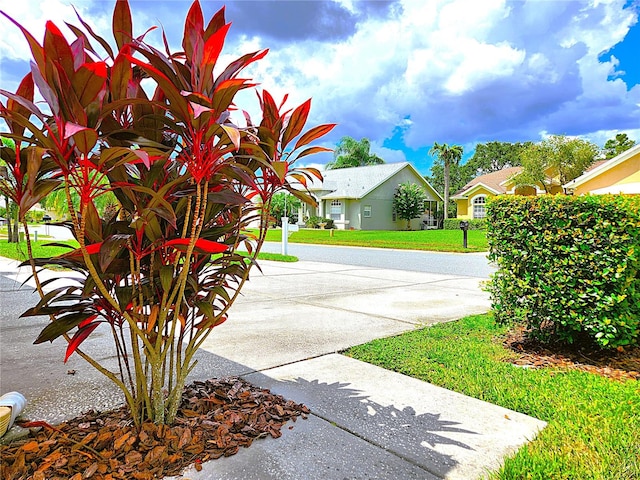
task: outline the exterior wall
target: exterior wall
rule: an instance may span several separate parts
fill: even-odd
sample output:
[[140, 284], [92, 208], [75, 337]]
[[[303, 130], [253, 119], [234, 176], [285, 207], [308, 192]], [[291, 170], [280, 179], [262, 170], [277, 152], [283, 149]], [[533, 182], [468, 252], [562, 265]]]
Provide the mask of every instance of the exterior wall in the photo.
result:
[[[393, 202], [392, 197], [387, 199], [377, 198], [372, 194], [376, 192], [370, 192], [372, 193], [362, 198], [360, 203], [361, 207], [359, 214], [361, 220], [360, 229], [365, 230], [396, 230], [400, 229], [400, 222], [393, 222]], [[364, 206], [371, 206], [371, 217], [364, 218]]]
[[[359, 203], [360, 229], [365, 230], [406, 230], [406, 221], [399, 219], [393, 222], [393, 196], [399, 184], [407, 182], [422, 184], [423, 179], [417, 176], [409, 168], [404, 168], [361, 199]], [[411, 221], [411, 228], [418, 231], [421, 227], [422, 218], [416, 218]], [[370, 218], [364, 218], [364, 206], [369, 204], [372, 208], [372, 213]], [[440, 201], [427, 190], [427, 200]]]
[[362, 211], [361, 200], [346, 200], [346, 219], [348, 219], [349, 223], [345, 225], [345, 229], [361, 229]]
[[616, 166], [589, 180], [575, 188], [574, 193], [576, 195], [582, 195], [598, 189], [608, 187], [620, 183], [640, 171], [640, 154], [639, 154]]
[[473, 219], [473, 199], [478, 196], [484, 195], [487, 199], [496, 195], [494, 193], [480, 186], [472, 191], [466, 199], [456, 200], [457, 208], [457, 213], [456, 217], [462, 219]]
[[529, 186], [520, 186], [515, 189], [514, 193], [515, 195], [528, 196], [536, 196], [537, 194], [537, 190], [535, 187]]
[[470, 218], [468, 204], [469, 200], [465, 198], [466, 199], [457, 199], [456, 202], [457, 209], [457, 213], [456, 218], [466, 219]]

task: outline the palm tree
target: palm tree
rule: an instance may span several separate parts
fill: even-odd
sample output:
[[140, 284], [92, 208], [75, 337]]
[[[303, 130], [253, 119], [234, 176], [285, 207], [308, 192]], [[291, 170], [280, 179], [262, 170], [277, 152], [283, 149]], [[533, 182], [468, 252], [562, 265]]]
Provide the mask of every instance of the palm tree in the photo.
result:
[[334, 161], [329, 163], [327, 166], [328, 169], [334, 169], [355, 167], [371, 165], [384, 164], [384, 160], [376, 155], [370, 153], [370, 139], [364, 138], [358, 141], [351, 137], [345, 136], [340, 141], [334, 151]]
[[450, 168], [451, 164], [455, 164], [457, 166], [463, 154], [463, 147], [458, 145], [449, 145], [445, 143], [439, 144], [435, 141], [433, 146], [429, 152], [430, 155], [434, 155], [442, 161], [444, 168], [444, 200], [445, 204], [444, 213], [444, 219], [448, 218], [449, 193], [450, 173]]

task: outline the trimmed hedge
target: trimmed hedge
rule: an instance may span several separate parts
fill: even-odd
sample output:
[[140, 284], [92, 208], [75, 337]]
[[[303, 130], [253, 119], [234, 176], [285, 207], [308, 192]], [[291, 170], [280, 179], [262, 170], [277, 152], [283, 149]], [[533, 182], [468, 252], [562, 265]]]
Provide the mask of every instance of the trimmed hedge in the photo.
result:
[[591, 196], [571, 197], [559, 195], [535, 197], [495, 196], [487, 204], [489, 259], [499, 266], [488, 287], [492, 300], [495, 318], [500, 323], [515, 322], [526, 325], [531, 335], [545, 341], [559, 341], [567, 343], [588, 340], [606, 348], [637, 344], [640, 320], [640, 197], [622, 196]]
[[445, 219], [443, 223], [443, 230], [460, 230], [460, 223], [463, 219], [469, 222], [469, 230], [486, 230], [487, 226], [487, 222], [486, 219], [469, 219], [452, 218], [448, 219]]

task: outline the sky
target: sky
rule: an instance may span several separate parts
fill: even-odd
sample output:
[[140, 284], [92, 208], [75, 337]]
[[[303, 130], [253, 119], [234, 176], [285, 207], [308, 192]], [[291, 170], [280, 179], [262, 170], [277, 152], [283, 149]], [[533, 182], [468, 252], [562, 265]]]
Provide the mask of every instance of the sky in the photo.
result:
[[[225, 18], [232, 24], [225, 46], [224, 64], [246, 53], [268, 48], [270, 53], [246, 72], [278, 100], [288, 93], [291, 107], [313, 98], [309, 126], [324, 123], [339, 124], [322, 144], [333, 149], [342, 136], [370, 139], [373, 152], [388, 162], [410, 161], [421, 174], [428, 175], [433, 160], [428, 153], [434, 142], [462, 145], [465, 151], [464, 161], [470, 157], [478, 143], [539, 141], [552, 134], [579, 136], [600, 145], [622, 131], [640, 143], [640, 0], [539, 0], [519, 1], [497, 0], [304, 0], [227, 1]], [[71, 4], [96, 31], [110, 40], [113, 0], [0, 0], [0, 8], [42, 40], [45, 21], [50, 19], [73, 40], [63, 22], [78, 24]], [[131, 0], [135, 35], [154, 25], [163, 27], [174, 51], [180, 48], [185, 17], [191, 2], [179, 0]], [[29, 67], [30, 54], [26, 40], [15, 26], [2, 16], [0, 23], [0, 88], [14, 91]], [[237, 104], [257, 118], [259, 114], [255, 93], [238, 96]], [[218, 1], [202, 0], [206, 21], [225, 3]], [[310, 166], [321, 167], [333, 158], [330, 153], [309, 157]], [[161, 48], [161, 37], [158, 29], [145, 37], [148, 42]]]

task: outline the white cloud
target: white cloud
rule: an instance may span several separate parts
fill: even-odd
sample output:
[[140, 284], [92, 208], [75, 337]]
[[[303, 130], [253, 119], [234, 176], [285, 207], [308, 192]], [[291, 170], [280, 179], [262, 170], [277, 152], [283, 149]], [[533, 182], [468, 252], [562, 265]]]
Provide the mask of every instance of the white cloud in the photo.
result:
[[[15, 1], [3, 0], [0, 5], [0, 9], [6, 13], [30, 32], [41, 45], [44, 36], [46, 20], [51, 20], [63, 33], [70, 41], [76, 37], [65, 27], [65, 21], [74, 24], [79, 24], [71, 2], [58, 0], [48, 0], [44, 2], [31, 0], [27, 1]], [[3, 33], [0, 37], [0, 59], [23, 60], [28, 61], [31, 57], [31, 52], [28, 44], [20, 29], [3, 16], [0, 16], [0, 27]], [[82, 18], [93, 26], [97, 32], [110, 31], [110, 21], [108, 17], [99, 15], [91, 15], [87, 14], [93, 3], [88, 1], [72, 3]]]
[[[637, 18], [631, 9], [624, 10], [625, 0], [556, 2], [491, 0], [400, 0], [381, 15], [362, 15], [344, 34], [325, 41], [320, 35], [304, 38], [270, 37], [256, 29], [238, 30], [239, 20], [232, 26], [221, 63], [225, 64], [244, 53], [270, 47], [268, 57], [249, 68], [246, 74], [271, 92], [278, 102], [288, 92], [290, 107], [314, 97], [309, 124], [340, 122], [330, 138], [334, 141], [345, 135], [370, 138], [377, 154], [388, 160], [403, 159], [403, 152], [384, 149], [381, 144], [402, 126], [406, 145], [414, 149], [431, 145], [435, 141], [468, 145], [491, 140], [513, 141], [538, 140], [540, 131], [599, 136], [606, 132], [628, 131], [632, 123], [639, 124], [640, 85], [628, 91], [621, 79], [610, 80], [619, 66], [615, 56], [601, 63], [599, 56], [622, 40]], [[55, 0], [45, 2], [0, 0], [1, 6], [41, 39], [46, 17], [62, 27], [64, 19], [76, 23], [75, 15], [66, 2]], [[162, 22], [167, 30], [171, 45], [177, 48], [181, 43], [182, 25], [189, 3], [156, 1], [133, 4], [137, 34], [144, 27]], [[28, 46], [21, 33], [5, 19], [0, 19], [0, 57], [11, 60], [29, 58]], [[82, 16], [109, 38], [112, 6], [96, 1], [75, 2]], [[239, 95], [238, 104], [258, 119], [259, 111], [253, 91]], [[356, 15], [365, 4], [351, 0], [341, 0], [334, 5], [347, 7], [348, 15]], [[277, 24], [283, 20], [274, 16], [271, 31], [285, 32], [293, 25]], [[239, 1], [235, 11], [244, 7]]]

